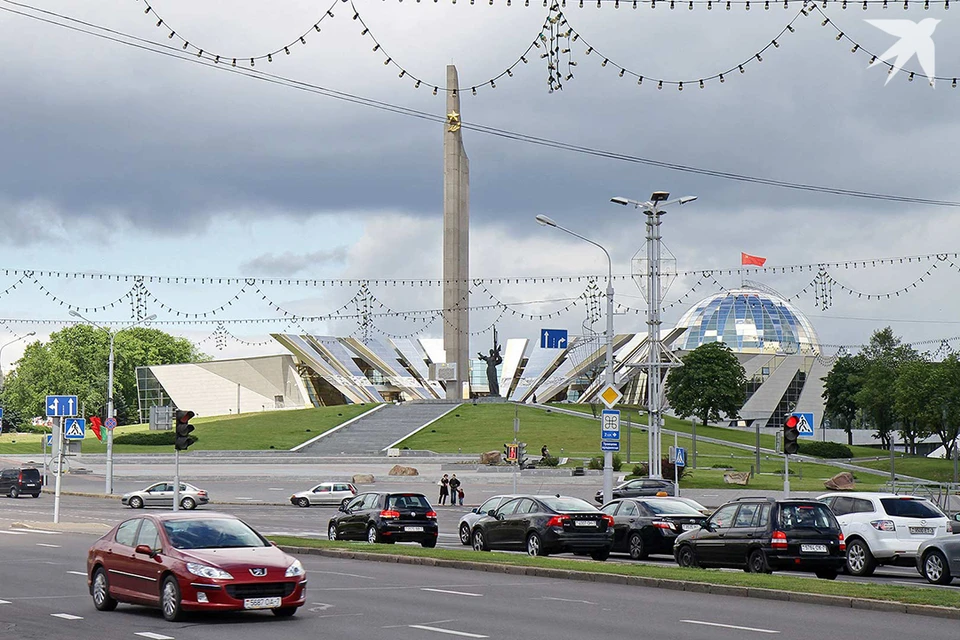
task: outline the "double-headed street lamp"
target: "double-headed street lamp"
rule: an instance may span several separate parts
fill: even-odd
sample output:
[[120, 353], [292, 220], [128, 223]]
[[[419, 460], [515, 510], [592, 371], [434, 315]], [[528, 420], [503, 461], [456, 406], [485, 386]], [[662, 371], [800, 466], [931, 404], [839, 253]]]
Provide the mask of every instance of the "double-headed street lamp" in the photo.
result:
[[[114, 401], [114, 340], [117, 333], [123, 330], [113, 331], [85, 317], [75, 310], [70, 310], [69, 314], [108, 332], [109, 340], [108, 379], [107, 419], [115, 418]], [[108, 496], [113, 493], [113, 428], [107, 427], [106, 476], [105, 492]], [[132, 323], [128, 328], [131, 328], [143, 323], [156, 319], [156, 315], [152, 315]]]
[[[609, 253], [602, 245], [560, 225], [547, 216], [543, 215], [537, 215], [536, 220], [539, 224], [556, 228], [597, 247], [603, 251], [608, 261], [608, 274], [606, 292], [607, 309], [606, 316], [606, 350], [605, 385], [614, 385], [613, 343], [614, 339], [613, 332], [614, 291], [612, 283], [612, 261]], [[612, 500], [612, 451], [604, 451], [603, 493], [604, 504]]]
[[[32, 331], [24, 335], [16, 338], [0, 346], [0, 356], [2, 356], [2, 351], [5, 347], [15, 343], [28, 337], [34, 336], [35, 332]], [[3, 390], [4, 378], [2, 370], [2, 357], [0, 357], [0, 390]]]
[[661, 350], [660, 334], [661, 288], [660, 255], [661, 251], [660, 216], [666, 212], [660, 208], [675, 204], [684, 205], [697, 199], [697, 196], [688, 196], [669, 201], [669, 192], [658, 191], [653, 193], [650, 200], [642, 202], [621, 197], [612, 197], [611, 202], [625, 206], [633, 205], [636, 209], [642, 209], [647, 218], [646, 223], [647, 272], [643, 274], [647, 279], [647, 300], [648, 348], [646, 368], [647, 373], [648, 429], [649, 444], [648, 457], [648, 475], [653, 478], [662, 478], [661, 457], [662, 453], [661, 436], [662, 425], [661, 392]]

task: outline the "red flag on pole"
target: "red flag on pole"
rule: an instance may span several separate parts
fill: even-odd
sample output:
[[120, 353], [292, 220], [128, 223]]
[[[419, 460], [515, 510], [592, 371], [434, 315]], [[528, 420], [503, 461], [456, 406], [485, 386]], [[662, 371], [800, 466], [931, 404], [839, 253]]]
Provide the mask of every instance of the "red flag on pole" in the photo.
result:
[[102, 442], [101, 427], [101, 419], [97, 416], [91, 416], [89, 420], [91, 429], [99, 440]]
[[741, 252], [741, 265], [749, 265], [764, 266], [767, 258], [755, 256], [745, 253]]

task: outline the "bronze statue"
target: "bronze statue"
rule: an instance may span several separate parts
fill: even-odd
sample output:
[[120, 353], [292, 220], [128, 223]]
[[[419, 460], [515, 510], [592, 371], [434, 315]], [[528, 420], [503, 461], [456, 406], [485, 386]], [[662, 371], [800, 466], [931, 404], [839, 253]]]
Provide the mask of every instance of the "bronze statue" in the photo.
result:
[[499, 388], [499, 381], [497, 371], [497, 366], [504, 362], [500, 353], [501, 347], [497, 342], [496, 330], [494, 328], [494, 348], [490, 349], [488, 357], [478, 352], [479, 358], [487, 363], [487, 377], [490, 397], [500, 397]]

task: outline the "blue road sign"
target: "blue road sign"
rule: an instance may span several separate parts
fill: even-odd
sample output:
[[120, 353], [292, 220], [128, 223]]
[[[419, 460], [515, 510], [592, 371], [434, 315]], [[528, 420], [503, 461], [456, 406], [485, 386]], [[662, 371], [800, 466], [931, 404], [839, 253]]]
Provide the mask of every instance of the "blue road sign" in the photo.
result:
[[52, 434], [48, 434], [45, 436], [46, 446], [49, 447], [53, 448], [52, 447], [53, 442], [53, 438]]
[[678, 467], [685, 467], [686, 449], [679, 447], [675, 447], [675, 465]]
[[796, 413], [790, 414], [796, 416], [799, 420], [797, 427], [799, 433], [799, 437], [804, 437], [811, 438], [815, 436], [815, 428], [814, 413]]
[[620, 440], [620, 410], [605, 409], [602, 411], [601, 426], [602, 430], [601, 435], [602, 441], [611, 440]]
[[0, 419], [4, 418], [3, 417], [3, 408], [0, 408]]
[[562, 349], [568, 347], [568, 331], [564, 329], [542, 329], [540, 332], [541, 338], [540, 347], [546, 349]]
[[620, 451], [620, 440], [601, 440], [601, 450], [605, 452], [607, 451], [618, 452]]
[[71, 417], [77, 415], [79, 408], [77, 396], [56, 395], [46, 396], [46, 415], [49, 417]]
[[64, 438], [68, 440], [82, 440], [85, 436], [85, 419], [74, 418], [70, 418], [64, 421], [63, 430], [64, 428]]

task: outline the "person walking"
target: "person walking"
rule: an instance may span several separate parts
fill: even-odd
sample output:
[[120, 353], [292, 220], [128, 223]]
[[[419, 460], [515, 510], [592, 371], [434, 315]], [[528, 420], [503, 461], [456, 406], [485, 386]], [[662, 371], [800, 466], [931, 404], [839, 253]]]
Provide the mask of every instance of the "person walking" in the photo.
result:
[[440, 487], [439, 500], [439, 505], [444, 505], [447, 498], [449, 494], [449, 479], [447, 474], [445, 473], [438, 483]]
[[458, 493], [461, 482], [457, 477], [456, 474], [452, 474], [452, 476], [449, 481], [450, 501], [450, 505], [457, 505], [458, 499]]

